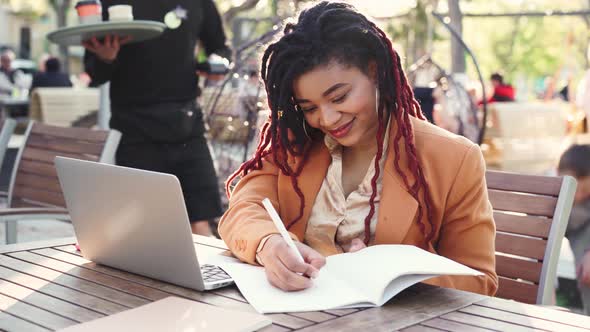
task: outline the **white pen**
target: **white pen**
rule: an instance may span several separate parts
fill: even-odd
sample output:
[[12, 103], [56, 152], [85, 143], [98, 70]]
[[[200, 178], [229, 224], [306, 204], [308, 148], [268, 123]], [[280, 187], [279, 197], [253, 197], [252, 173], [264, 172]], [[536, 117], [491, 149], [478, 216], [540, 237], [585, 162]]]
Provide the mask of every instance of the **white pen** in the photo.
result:
[[304, 264], [304, 260], [292, 239], [286, 229], [280, 217], [274, 208], [272, 204], [268, 198], [263, 198], [262, 202], [265, 208], [269, 214], [276, 227], [286, 243], [294, 252], [300, 261]]

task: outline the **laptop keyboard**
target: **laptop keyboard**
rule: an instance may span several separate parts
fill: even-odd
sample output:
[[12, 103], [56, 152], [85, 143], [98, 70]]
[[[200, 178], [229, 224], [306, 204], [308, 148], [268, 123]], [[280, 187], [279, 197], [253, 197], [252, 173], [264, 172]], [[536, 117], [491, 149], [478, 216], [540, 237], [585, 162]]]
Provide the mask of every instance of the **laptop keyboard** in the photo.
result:
[[214, 282], [223, 280], [232, 279], [231, 278], [227, 273], [217, 266], [207, 264], [203, 264], [202, 266], [201, 264], [201, 271], [203, 278], [204, 282]]

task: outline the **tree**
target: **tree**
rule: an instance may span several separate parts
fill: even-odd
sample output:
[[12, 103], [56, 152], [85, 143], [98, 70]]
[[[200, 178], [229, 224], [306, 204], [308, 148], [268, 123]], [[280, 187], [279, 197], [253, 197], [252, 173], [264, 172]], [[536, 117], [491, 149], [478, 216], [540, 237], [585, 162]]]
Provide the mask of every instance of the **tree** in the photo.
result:
[[[56, 14], [57, 20], [57, 28], [65, 27], [67, 24], [67, 14], [71, 6], [71, 0], [49, 0], [50, 5], [54, 10]], [[69, 56], [68, 47], [59, 45], [59, 49], [60, 57], [64, 66], [64, 70], [69, 73], [69, 61], [67, 61]]]
[[[464, 50], [460, 42], [455, 39], [457, 38], [451, 38], [451, 69], [452, 73], [466, 73], [466, 65], [465, 61]], [[450, 23], [451, 27], [461, 36], [463, 31], [462, 17], [462, 13], [459, 4], [459, 0], [448, 0], [449, 13]]]

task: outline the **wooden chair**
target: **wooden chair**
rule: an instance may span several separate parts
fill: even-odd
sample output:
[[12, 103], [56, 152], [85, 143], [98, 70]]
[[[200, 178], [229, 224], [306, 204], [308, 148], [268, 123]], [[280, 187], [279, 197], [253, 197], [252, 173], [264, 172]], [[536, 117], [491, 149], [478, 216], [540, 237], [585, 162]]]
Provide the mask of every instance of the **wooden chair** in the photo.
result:
[[3, 165], [4, 157], [11, 137], [15, 129], [16, 125], [16, 121], [10, 118], [6, 118], [0, 122], [1, 129], [0, 130], [0, 167]]
[[538, 176], [492, 171], [487, 171], [486, 176], [489, 198], [493, 208], [497, 231], [496, 238], [496, 270], [499, 277], [499, 288], [496, 296], [532, 304], [553, 305], [556, 270], [563, 238], [572, 206], [577, 183], [573, 177]]
[[108, 163], [114, 163], [115, 153], [121, 134], [117, 131], [111, 130], [107, 131], [82, 128], [49, 126], [31, 121], [28, 126], [24, 145], [20, 149], [14, 166], [8, 193], [8, 208], [0, 211], [0, 220], [6, 224], [6, 243], [16, 243], [17, 220], [26, 219], [46, 219], [69, 220], [64, 199], [54, 165], [55, 156], [61, 156]]
[[36, 121], [51, 125], [62, 126], [70, 126], [80, 118], [89, 114], [99, 109], [99, 89], [93, 88], [49, 87], [51, 88], [39, 88], [32, 90], [31, 95], [29, 109], [29, 118]]

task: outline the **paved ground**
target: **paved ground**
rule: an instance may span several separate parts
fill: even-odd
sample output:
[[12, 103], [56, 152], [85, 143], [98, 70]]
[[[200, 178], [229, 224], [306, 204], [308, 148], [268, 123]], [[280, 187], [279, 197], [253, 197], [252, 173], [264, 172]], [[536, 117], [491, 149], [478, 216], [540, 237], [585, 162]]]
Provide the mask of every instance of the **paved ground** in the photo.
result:
[[[18, 229], [17, 242], [24, 242], [46, 240], [54, 238], [61, 238], [74, 236], [74, 231], [72, 226], [69, 222], [65, 222], [53, 220], [23, 220], [18, 222]], [[5, 244], [5, 225], [0, 225], [0, 244]]]

